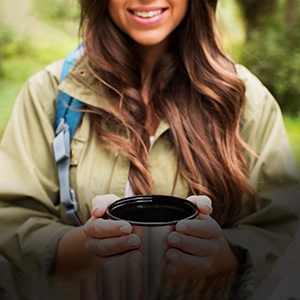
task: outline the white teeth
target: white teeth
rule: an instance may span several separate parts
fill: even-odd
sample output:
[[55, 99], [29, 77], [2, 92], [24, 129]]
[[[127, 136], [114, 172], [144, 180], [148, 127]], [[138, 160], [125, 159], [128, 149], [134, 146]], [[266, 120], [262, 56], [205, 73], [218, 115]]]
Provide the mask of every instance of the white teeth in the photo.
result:
[[141, 11], [132, 11], [134, 15], [135, 15], [142, 18], [150, 18], [158, 15], [162, 13], [163, 11], [163, 9], [158, 9], [160, 10], [147, 11], [149, 12]]

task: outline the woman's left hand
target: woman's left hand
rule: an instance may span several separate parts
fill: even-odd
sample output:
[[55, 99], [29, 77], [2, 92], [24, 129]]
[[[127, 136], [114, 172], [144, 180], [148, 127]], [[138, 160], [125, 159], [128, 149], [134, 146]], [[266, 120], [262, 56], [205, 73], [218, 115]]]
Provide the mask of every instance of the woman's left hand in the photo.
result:
[[200, 212], [196, 219], [179, 221], [176, 226], [174, 231], [167, 237], [168, 243], [171, 247], [166, 254], [168, 263], [166, 269], [166, 276], [175, 282], [179, 282], [183, 279], [189, 279], [202, 278], [213, 275], [217, 273], [231, 269], [235, 269], [238, 265], [238, 262], [228, 243], [222, 234], [222, 230], [218, 223], [210, 216], [212, 211], [211, 200], [205, 196], [192, 196], [187, 199], [193, 202], [198, 208]]

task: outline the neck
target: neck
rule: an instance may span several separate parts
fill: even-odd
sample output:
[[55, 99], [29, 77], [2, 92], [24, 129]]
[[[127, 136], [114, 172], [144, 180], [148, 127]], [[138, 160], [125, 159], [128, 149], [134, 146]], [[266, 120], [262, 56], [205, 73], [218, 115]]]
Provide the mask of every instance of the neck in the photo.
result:
[[155, 65], [158, 61], [163, 55], [166, 51], [168, 43], [168, 41], [164, 39], [160, 44], [148, 46], [141, 45], [137, 45], [137, 49], [142, 59], [143, 63], [141, 71], [142, 76], [141, 80], [142, 84], [142, 92], [141, 90], [143, 100], [147, 107], [147, 117], [145, 126], [147, 131], [150, 136], [154, 135], [159, 123], [160, 118], [155, 111], [152, 104], [149, 101], [149, 92], [151, 81], [151, 76]]
[[158, 61], [163, 55], [166, 51], [167, 47], [167, 40], [165, 40], [160, 43], [156, 45], [145, 46], [143, 45], [137, 45], [138, 52], [139, 52], [143, 62], [142, 69], [142, 80], [143, 90], [149, 86], [149, 84], [152, 72], [155, 65]]

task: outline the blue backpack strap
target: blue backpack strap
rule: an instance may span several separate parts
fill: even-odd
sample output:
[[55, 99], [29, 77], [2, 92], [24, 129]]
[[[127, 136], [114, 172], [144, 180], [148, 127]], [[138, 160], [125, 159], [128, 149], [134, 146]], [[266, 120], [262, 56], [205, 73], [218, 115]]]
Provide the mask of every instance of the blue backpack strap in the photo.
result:
[[[75, 191], [70, 188], [69, 181], [70, 153], [70, 143], [77, 127], [81, 119], [83, 104], [69, 95], [59, 91], [56, 111], [55, 130], [56, 137], [54, 138], [53, 145], [54, 154], [58, 170], [58, 176], [60, 187], [60, 202], [64, 205], [66, 213], [74, 225], [79, 226], [81, 223], [77, 215], [78, 205], [76, 198]], [[77, 59], [79, 59], [83, 52], [82, 45], [79, 48], [67, 54], [66, 59], [65, 59], [61, 75], [61, 81], [68, 75], [69, 71]]]
[[[56, 131], [62, 118], [69, 126], [70, 130], [70, 142], [73, 136], [80, 121], [82, 113], [81, 110], [83, 106], [82, 102], [81, 102], [67, 94], [62, 92], [63, 91], [58, 91], [58, 97], [56, 109], [55, 131]], [[65, 59], [61, 74], [60, 83], [67, 76], [70, 70], [76, 61], [80, 58], [83, 53], [83, 46], [81, 45], [76, 49], [68, 53]]]

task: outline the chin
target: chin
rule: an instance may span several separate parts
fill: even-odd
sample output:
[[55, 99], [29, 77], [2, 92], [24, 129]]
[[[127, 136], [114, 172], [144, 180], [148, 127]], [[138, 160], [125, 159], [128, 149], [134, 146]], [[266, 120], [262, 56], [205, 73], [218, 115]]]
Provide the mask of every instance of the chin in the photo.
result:
[[134, 39], [134, 41], [138, 44], [142, 46], [149, 47], [157, 46], [161, 44], [162, 44], [163, 40], [164, 39], [158, 39], [160, 40], [156, 39], [145, 38], [143, 39]]

